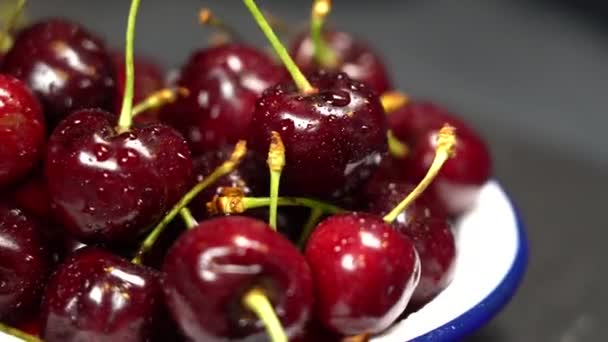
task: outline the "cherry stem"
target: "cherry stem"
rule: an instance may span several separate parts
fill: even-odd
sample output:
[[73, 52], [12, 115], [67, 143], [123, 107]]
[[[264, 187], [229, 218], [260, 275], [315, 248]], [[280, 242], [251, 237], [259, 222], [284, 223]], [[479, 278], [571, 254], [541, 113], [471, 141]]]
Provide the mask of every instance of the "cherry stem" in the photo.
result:
[[327, 16], [331, 10], [331, 0], [315, 0], [312, 9], [310, 25], [310, 31], [313, 44], [315, 60], [322, 66], [328, 68], [335, 68], [338, 63], [338, 58], [335, 52], [327, 43], [323, 35], [323, 29], [325, 22]]
[[186, 207], [185, 207], [181, 209], [179, 213], [187, 228], [191, 229], [195, 228], [198, 224], [197, 220], [195, 219], [190, 210]]
[[269, 219], [269, 225], [275, 230], [277, 230], [277, 213], [280, 179], [285, 163], [285, 147], [278, 132], [272, 130], [271, 135], [270, 144], [267, 162], [270, 174], [270, 196]]
[[4, 29], [0, 34], [0, 51], [4, 52], [9, 50], [12, 44], [12, 35], [15, 28], [19, 19], [22, 14], [26, 4], [26, 0], [18, 0], [16, 5], [13, 11], [6, 22]]
[[455, 132], [455, 128], [449, 125], [445, 125], [438, 131], [436, 152], [434, 159], [425, 176], [413, 190], [407, 195], [405, 199], [401, 202], [383, 218], [384, 221], [390, 224], [406, 209], [409, 204], [419, 197], [430, 184], [439, 172], [444, 163], [451, 157], [453, 156], [457, 140]]
[[185, 207], [202, 191], [222, 177], [233, 171], [238, 165], [245, 155], [246, 151], [246, 142], [241, 139], [236, 145], [230, 158], [217, 168], [207, 177], [197, 184], [180, 199], [157, 225], [153, 228], [151, 232], [142, 243], [135, 256], [131, 261], [135, 264], [141, 264], [144, 255], [151, 249], [166, 227], [179, 213]]
[[305, 224], [302, 229], [302, 232], [298, 241], [298, 246], [303, 249], [312, 231], [316, 226], [320, 218], [324, 215], [324, 211], [318, 207], [316, 208], [312, 208], [308, 218]]
[[25, 342], [42, 342], [42, 340], [36, 337], [18, 329], [14, 328], [13, 328], [2, 323], [0, 323], [0, 332], [10, 335], [19, 339]]
[[254, 0], [243, 0], [243, 2], [250, 12], [275, 51], [289, 72], [299, 90], [304, 93], [311, 93], [315, 92], [315, 88], [308, 81], [289, 54], [286, 49], [272, 29], [256, 4]]
[[132, 111], [131, 116], [134, 117], [146, 111], [156, 109], [168, 104], [174, 103], [177, 99], [181, 97], [186, 97], [190, 95], [188, 89], [182, 87], [174, 88], [167, 88], [156, 91], [143, 100], [133, 107]]
[[410, 98], [406, 94], [396, 91], [390, 91], [381, 95], [380, 99], [386, 114], [390, 114], [400, 108], [408, 104]]
[[235, 41], [243, 41], [242, 37], [230, 26], [225, 24], [225, 23], [214, 15], [212, 11], [208, 8], [204, 8], [199, 11], [199, 23], [203, 25], [210, 26], [216, 29], [223, 34], [228, 36], [230, 40]]
[[390, 129], [387, 133], [388, 148], [391, 155], [399, 159], [405, 159], [408, 155], [410, 151], [408, 145], [400, 141], [396, 138]]
[[[271, 201], [271, 197], [244, 197], [242, 191], [224, 191], [224, 195], [220, 196], [215, 196], [207, 205], [208, 212], [213, 215], [220, 214], [239, 214], [251, 209], [262, 207], [266, 207], [270, 205]], [[345, 212], [345, 210], [331, 204], [307, 198], [299, 197], [277, 197], [277, 206], [298, 206], [321, 210], [324, 213], [333, 214]], [[227, 188], [229, 190], [235, 188]]]
[[272, 342], [287, 342], [288, 340], [287, 336], [277, 315], [272, 304], [263, 291], [258, 288], [254, 288], [246, 293], [243, 298], [243, 305], [248, 309], [255, 313], [262, 322], [263, 323]]
[[122, 133], [127, 131], [130, 129], [132, 122], [132, 113], [134, 90], [134, 42], [136, 19], [140, 3], [140, 0], [132, 0], [129, 12], [126, 35], [125, 58], [125, 65], [126, 71], [124, 93], [122, 107], [118, 123], [117, 132]]

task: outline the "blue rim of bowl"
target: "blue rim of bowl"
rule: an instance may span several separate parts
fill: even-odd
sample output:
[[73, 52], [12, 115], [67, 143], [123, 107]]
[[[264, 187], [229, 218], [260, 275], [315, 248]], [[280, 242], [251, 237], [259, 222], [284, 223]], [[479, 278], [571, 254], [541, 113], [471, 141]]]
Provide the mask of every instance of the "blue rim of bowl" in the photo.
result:
[[479, 303], [458, 317], [443, 325], [411, 340], [412, 342], [449, 341], [457, 341], [468, 336], [489, 322], [510, 300], [518, 289], [526, 270], [528, 261], [529, 254], [527, 237], [525, 231], [525, 226], [520, 211], [502, 185], [498, 183], [501, 190], [506, 196], [515, 217], [518, 235], [518, 249], [510, 269], [497, 287]]

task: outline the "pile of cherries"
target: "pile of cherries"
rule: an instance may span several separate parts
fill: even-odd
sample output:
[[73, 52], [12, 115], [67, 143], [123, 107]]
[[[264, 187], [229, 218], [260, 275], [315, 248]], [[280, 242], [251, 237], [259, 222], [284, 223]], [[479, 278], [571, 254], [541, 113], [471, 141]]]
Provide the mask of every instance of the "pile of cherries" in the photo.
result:
[[[377, 53], [351, 34], [326, 28], [324, 23], [331, 6], [328, 0], [314, 0], [310, 29], [296, 37], [290, 51], [284, 48], [253, 0], [242, 0], [270, 42], [281, 62], [260, 48], [249, 46], [232, 35], [227, 41], [195, 51], [170, 82], [162, 68], [147, 58], [133, 57], [134, 26], [139, 0], [132, 1], [127, 28], [126, 54], [109, 49], [102, 39], [79, 24], [65, 19], [46, 19], [19, 29], [9, 24], [0, 39], [12, 41], [0, 55], [0, 280], [0, 330], [27, 341], [265, 341], [315, 341], [364, 340], [389, 328], [392, 324], [428, 303], [450, 283], [457, 253], [451, 222], [475, 203], [477, 193], [491, 175], [491, 160], [484, 142], [473, 129], [445, 109], [433, 103], [409, 99], [393, 89], [388, 71]], [[222, 30], [226, 25], [205, 10], [200, 19]]]

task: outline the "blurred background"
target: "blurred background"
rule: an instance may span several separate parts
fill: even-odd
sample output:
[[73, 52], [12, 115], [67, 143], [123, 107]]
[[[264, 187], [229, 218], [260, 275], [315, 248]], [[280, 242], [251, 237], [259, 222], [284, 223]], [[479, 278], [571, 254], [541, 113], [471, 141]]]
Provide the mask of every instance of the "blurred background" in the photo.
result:
[[[330, 23], [336, 27], [353, 32], [366, 39], [383, 54], [398, 88], [415, 96], [433, 99], [446, 105], [464, 117], [485, 136], [493, 150], [496, 175], [522, 209], [531, 241], [531, 263], [523, 286], [507, 309], [470, 340], [489, 341], [608, 341], [608, 332], [601, 326], [608, 316], [608, 294], [604, 289], [608, 275], [601, 264], [607, 258], [608, 224], [602, 209], [608, 202], [608, 29], [608, 2], [600, 0], [427, 0], [375, 1], [335, 0]], [[138, 52], [152, 57], [170, 67], [178, 67], [197, 48], [206, 46], [210, 29], [197, 25], [197, 13], [200, 7], [209, 6], [226, 22], [233, 25], [253, 44], [264, 44], [263, 37], [238, 0], [184, 0], [176, 1], [144, 0], [138, 20], [136, 43]], [[111, 45], [120, 47], [123, 40], [129, 1], [30, 0], [28, 11], [30, 19], [52, 16], [64, 16], [76, 19], [92, 30], [104, 35]], [[306, 24], [311, 1], [259, 0], [259, 4], [296, 26]]]

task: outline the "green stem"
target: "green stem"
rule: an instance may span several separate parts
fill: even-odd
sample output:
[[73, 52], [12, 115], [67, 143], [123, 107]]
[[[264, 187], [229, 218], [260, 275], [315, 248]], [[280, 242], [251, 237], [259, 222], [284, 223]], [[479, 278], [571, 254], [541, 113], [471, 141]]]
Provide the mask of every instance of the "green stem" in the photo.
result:
[[310, 26], [311, 37], [313, 44], [315, 61], [325, 68], [335, 68], [338, 63], [338, 58], [335, 52], [327, 43], [323, 35], [323, 29], [326, 17], [329, 12], [331, 4], [329, 0], [315, 0], [312, 11]]
[[117, 129], [119, 133], [127, 131], [130, 129], [132, 122], [132, 113], [134, 90], [134, 42], [136, 19], [140, 3], [140, 0], [132, 0], [128, 18], [126, 35], [125, 60], [125, 65], [126, 71], [124, 93], [123, 101]]
[[270, 170], [270, 192], [269, 215], [269, 225], [275, 230], [277, 230], [277, 219], [278, 203], [279, 187], [280, 183], [281, 171], [276, 171]]
[[276, 313], [272, 304], [263, 291], [257, 288], [247, 292], [243, 298], [243, 305], [254, 313], [263, 323], [272, 342], [287, 342], [288, 340], [287, 336]]
[[207, 177], [197, 184], [180, 199], [155, 227], [142, 243], [135, 256], [131, 261], [135, 264], [141, 264], [143, 257], [153, 246], [169, 223], [177, 216], [179, 212], [189, 204], [199, 193], [222, 177], [233, 171], [243, 158], [246, 152], [246, 145], [245, 141], [238, 141], [230, 158], [217, 168]]
[[256, 4], [254, 0], [243, 0], [245, 5], [251, 13], [258, 25], [269, 41], [271, 45], [291, 75], [296, 85], [301, 92], [306, 93], [313, 93], [315, 90], [297, 66], [265, 18]]
[[402, 159], [406, 158], [409, 153], [409, 146], [403, 143], [396, 138], [390, 129], [387, 134], [388, 147], [390, 154], [398, 159]]
[[196, 227], [198, 224], [197, 220], [195, 219], [190, 210], [186, 207], [185, 207], [181, 209], [179, 213], [184, 223], [188, 229], [192, 229]]
[[[300, 206], [307, 207], [311, 209], [318, 209], [328, 214], [333, 214], [345, 212], [345, 210], [331, 204], [307, 198], [297, 197], [278, 197], [277, 202], [278, 206]], [[271, 199], [268, 197], [243, 197], [242, 201], [244, 209], [247, 210], [262, 207], [266, 207], [270, 205]]]
[[9, 50], [12, 43], [12, 35], [14, 30], [17, 25], [17, 22], [22, 13], [26, 3], [26, 0], [18, 0], [14, 10], [6, 22], [4, 29], [0, 34], [0, 51], [5, 52]]
[[302, 249], [304, 248], [307, 241], [314, 228], [317, 224], [319, 220], [324, 214], [323, 210], [319, 208], [315, 208], [311, 210], [308, 220], [303, 227], [298, 243], [298, 246]]
[[133, 118], [140, 114], [149, 110], [152, 110], [174, 102], [180, 97], [184, 97], [189, 96], [189, 91], [185, 88], [179, 87], [175, 89], [163, 89], [156, 91], [140, 102], [133, 107], [131, 114], [132, 118]]
[[277, 212], [279, 191], [281, 174], [285, 164], [285, 147], [278, 132], [272, 130], [267, 162], [270, 174], [270, 196], [269, 219], [269, 225], [275, 230], [277, 230]]
[[10, 335], [19, 339], [25, 342], [42, 342], [42, 340], [32, 335], [26, 333], [18, 329], [14, 328], [13, 328], [2, 323], [0, 323], [0, 332]]
[[419, 183], [393, 210], [383, 217], [384, 221], [390, 224], [398, 217], [400, 213], [404, 211], [410, 203], [417, 199], [430, 184], [439, 172], [444, 163], [454, 154], [454, 150], [456, 143], [456, 138], [453, 127], [446, 125], [439, 131], [438, 135], [436, 153], [434, 159], [425, 176]]

